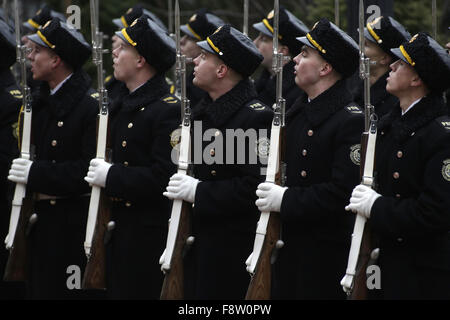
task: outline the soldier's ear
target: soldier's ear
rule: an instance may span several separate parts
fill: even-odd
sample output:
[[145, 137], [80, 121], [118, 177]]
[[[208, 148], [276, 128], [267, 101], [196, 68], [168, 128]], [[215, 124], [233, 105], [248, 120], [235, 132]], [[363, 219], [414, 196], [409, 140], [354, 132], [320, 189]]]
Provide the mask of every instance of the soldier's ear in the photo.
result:
[[325, 76], [329, 74], [334, 70], [331, 64], [325, 61], [321, 66], [319, 72], [320, 76]]
[[146, 60], [143, 56], [139, 55], [138, 54], [137, 61], [137, 67], [139, 68], [144, 66], [146, 62]]
[[227, 74], [229, 69], [228, 70], [228, 66], [222, 63], [220, 64], [219, 64], [216, 70], [216, 74], [219, 79], [220, 79], [224, 78]]

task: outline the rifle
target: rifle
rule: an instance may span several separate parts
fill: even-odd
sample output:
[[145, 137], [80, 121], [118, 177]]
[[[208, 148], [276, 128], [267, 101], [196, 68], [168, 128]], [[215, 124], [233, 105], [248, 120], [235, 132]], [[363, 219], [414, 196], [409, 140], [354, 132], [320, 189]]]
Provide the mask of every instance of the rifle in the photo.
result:
[[[27, 236], [33, 223], [37, 220], [37, 215], [31, 215], [33, 204], [32, 194], [26, 194], [26, 184], [16, 183], [12, 204], [8, 235], [5, 240], [6, 248], [10, 252], [5, 270], [4, 281], [26, 281], [28, 276], [28, 241]], [[21, 158], [29, 160], [31, 156], [30, 148], [31, 144], [31, 136], [32, 102], [30, 89], [27, 84], [26, 79], [26, 57], [28, 48], [21, 45], [19, 8], [17, 0], [15, 0], [15, 28], [17, 61], [20, 65], [21, 69], [21, 85], [23, 96], [23, 112], [22, 139], [20, 149], [20, 154]]]
[[[82, 285], [83, 289], [101, 289], [106, 288], [105, 269], [105, 240], [106, 232], [111, 230], [114, 227], [113, 222], [109, 222], [110, 216], [110, 201], [100, 186], [92, 186], [84, 246], [87, 262], [83, 278]], [[100, 158], [109, 161], [106, 153], [108, 140], [108, 104], [109, 104], [107, 91], [104, 86], [103, 71], [103, 65], [102, 54], [109, 52], [103, 49], [103, 34], [99, 32], [98, 9], [98, 0], [90, 0], [91, 31], [93, 51], [93, 61], [97, 68], [97, 73], [99, 100], [99, 108], [96, 158]]]
[[[362, 135], [361, 142], [361, 165], [360, 172], [362, 183], [367, 186], [372, 187], [374, 182], [373, 173], [375, 157], [375, 149], [377, 130], [376, 124], [377, 120], [374, 112], [374, 108], [370, 102], [370, 85], [369, 81], [370, 75], [370, 59], [365, 57], [364, 48], [364, 7], [363, 0], [360, 0], [359, 7], [359, 43], [360, 65], [360, 76], [364, 81], [365, 126], [365, 130]], [[365, 226], [366, 222], [366, 218], [357, 214], [355, 220], [346, 274], [340, 282], [344, 290], [347, 294], [348, 299], [353, 300], [362, 300], [367, 299], [367, 279], [366, 272], [371, 256], [371, 235], [369, 227]]]
[[[183, 258], [187, 251], [194, 241], [194, 237], [190, 236], [191, 230], [191, 204], [185, 201], [177, 199], [173, 201], [171, 216], [169, 223], [168, 233], [166, 247], [160, 259], [161, 269], [165, 276], [160, 296], [160, 300], [179, 299], [184, 299], [184, 269]], [[176, 45], [176, 72], [181, 88], [181, 136], [180, 149], [178, 163], [178, 173], [185, 174], [189, 174], [189, 159], [190, 149], [191, 111], [189, 101], [186, 96], [186, 56], [181, 54], [180, 43], [180, 12], [178, 0], [175, 1], [175, 23]]]
[[[278, 213], [272, 214], [269, 212], [261, 212], [260, 218], [257, 225], [256, 233], [253, 250], [246, 262], [247, 270], [251, 274], [251, 279], [245, 299], [252, 300], [270, 299], [271, 295], [271, 281], [272, 265], [275, 261], [277, 250], [281, 248], [284, 244], [280, 239], [280, 219]], [[284, 155], [285, 125], [285, 100], [282, 96], [282, 79], [283, 63], [285, 60], [284, 54], [278, 52], [279, 24], [279, 0], [274, 0], [273, 50], [273, 55], [272, 68], [276, 76], [276, 101], [274, 105], [274, 115], [271, 130], [270, 146], [267, 170], [266, 175], [266, 182], [275, 183], [280, 185], [284, 185], [285, 169], [283, 162]]]

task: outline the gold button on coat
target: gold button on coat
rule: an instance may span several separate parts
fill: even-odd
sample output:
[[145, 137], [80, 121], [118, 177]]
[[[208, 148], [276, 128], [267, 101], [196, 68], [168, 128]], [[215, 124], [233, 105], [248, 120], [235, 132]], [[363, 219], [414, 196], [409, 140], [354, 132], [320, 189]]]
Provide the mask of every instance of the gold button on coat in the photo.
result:
[[217, 172], [214, 170], [212, 170], [211, 173], [211, 175], [216, 176]]
[[307, 132], [308, 136], [311, 136], [309, 137], [313, 136], [314, 133], [313, 130], [308, 130], [308, 134]]
[[301, 176], [304, 177], [308, 176], [307, 175], [307, 172], [304, 170], [301, 171]]
[[133, 123], [129, 123], [128, 126], [128, 128], [132, 128], [133, 127]]
[[59, 121], [57, 124], [58, 127], [63, 127], [64, 124], [63, 121]]
[[397, 179], [401, 176], [400, 175], [398, 172], [394, 172], [393, 174], [393, 178], [396, 179]]
[[122, 147], [126, 147], [127, 143], [127, 141], [123, 141], [122, 143]]
[[397, 157], [400, 158], [402, 158], [403, 154], [403, 152], [402, 151], [398, 151], [397, 153]]
[[305, 149], [303, 150], [302, 151], [302, 155], [305, 156], [307, 155], [307, 150]]
[[57, 141], [55, 140], [54, 139], [51, 143], [51, 144], [54, 148], [57, 144]]
[[210, 155], [213, 156], [215, 155], [215, 149], [211, 149], [210, 151]]

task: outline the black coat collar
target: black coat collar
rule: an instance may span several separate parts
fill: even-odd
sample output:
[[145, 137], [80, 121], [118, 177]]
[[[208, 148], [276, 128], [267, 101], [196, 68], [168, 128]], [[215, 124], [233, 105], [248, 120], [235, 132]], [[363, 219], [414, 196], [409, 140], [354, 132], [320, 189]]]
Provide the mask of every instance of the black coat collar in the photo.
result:
[[236, 112], [246, 103], [254, 99], [257, 95], [255, 88], [249, 79], [244, 79], [229, 91], [214, 101], [208, 95], [200, 101], [194, 110], [194, 120], [201, 120], [206, 118], [211, 121], [212, 126], [216, 127], [220, 127], [228, 121], [233, 115]]
[[292, 118], [300, 112], [305, 112], [307, 118], [313, 126], [317, 126], [326, 120], [332, 115], [346, 106], [352, 101], [350, 92], [347, 89], [344, 80], [340, 80], [331, 87], [318, 96], [310, 102], [308, 102], [308, 98], [306, 93], [303, 93], [300, 97], [289, 110], [286, 116], [288, 120]]
[[157, 74], [146, 82], [146, 83], [130, 94], [125, 96], [122, 101], [122, 110], [130, 112], [142, 107], [148, 105], [154, 101], [160, 99], [165, 95], [169, 93], [169, 87], [163, 75]]
[[46, 107], [56, 118], [61, 118], [70, 113], [73, 108], [76, 107], [85, 96], [90, 87], [91, 81], [90, 77], [83, 70], [76, 70], [73, 74], [61, 87], [54, 95], [50, 95], [50, 90], [47, 82], [43, 82], [37, 90], [34, 99], [36, 99], [36, 103], [33, 103], [33, 107], [37, 107], [39, 109]]
[[413, 133], [438, 117], [447, 114], [447, 109], [442, 96], [436, 95], [430, 95], [424, 97], [411, 109], [403, 116], [401, 114], [401, 110], [399, 102], [390, 113], [383, 117], [378, 126], [379, 130], [384, 131], [391, 131], [394, 138], [399, 142], [403, 142]]

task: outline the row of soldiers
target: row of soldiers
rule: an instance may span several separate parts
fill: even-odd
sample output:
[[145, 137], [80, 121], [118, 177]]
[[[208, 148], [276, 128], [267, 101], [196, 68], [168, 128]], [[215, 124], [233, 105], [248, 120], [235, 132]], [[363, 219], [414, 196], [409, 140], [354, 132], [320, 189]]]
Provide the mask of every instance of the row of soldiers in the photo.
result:
[[[79, 31], [69, 26], [46, 7], [26, 23], [36, 29], [24, 39], [30, 48], [28, 56], [34, 81], [32, 131], [33, 157], [29, 160], [18, 157], [18, 139], [17, 120], [21, 103], [19, 90], [10, 71], [15, 59], [14, 31], [3, 16], [0, 20], [1, 76], [2, 176], [12, 182], [25, 184], [34, 197], [34, 211], [39, 218], [30, 232], [31, 254], [27, 298], [42, 299], [103, 298], [104, 292], [73, 290], [67, 284], [69, 265], [84, 270], [86, 263], [83, 246], [91, 186], [102, 187], [111, 201], [111, 218], [116, 224], [106, 242], [106, 296], [111, 299], [159, 299], [163, 277], [158, 261], [165, 247], [172, 200], [181, 199], [192, 204], [192, 228], [195, 240], [185, 257], [185, 299], [244, 299], [250, 279], [244, 264], [253, 246], [256, 224], [261, 211], [278, 214], [282, 222], [283, 245], [273, 266], [272, 293], [273, 299], [346, 299], [339, 281], [345, 273], [355, 214], [364, 216], [378, 239], [381, 286], [374, 297], [384, 299], [450, 299], [450, 121], [442, 93], [450, 87], [450, 57], [443, 47], [423, 31], [412, 37], [398, 21], [387, 16], [368, 23], [363, 31], [366, 39], [365, 53], [373, 62], [370, 79], [373, 102], [379, 119], [376, 155], [376, 189], [360, 185], [360, 140], [364, 125], [361, 88], [348, 88], [346, 80], [357, 71], [359, 62], [358, 45], [344, 31], [323, 17], [311, 29], [282, 6], [279, 13], [279, 51], [287, 57], [283, 69], [283, 96], [286, 100], [286, 178], [283, 186], [264, 182], [263, 161], [268, 155], [267, 136], [258, 135], [256, 148], [247, 138], [243, 156], [234, 151], [231, 161], [221, 162], [217, 156], [230, 151], [211, 147], [211, 139], [229, 144], [227, 130], [270, 129], [275, 99], [275, 79], [272, 69], [274, 22], [273, 11], [253, 26], [260, 33], [254, 41], [206, 9], [199, 9], [182, 28], [181, 50], [193, 63], [187, 82], [193, 122], [201, 124], [200, 137], [214, 130], [210, 139], [192, 139], [192, 148], [216, 160], [192, 163], [192, 175], [176, 174], [176, 165], [171, 156], [179, 141], [180, 103], [164, 76], [175, 63], [175, 43], [158, 17], [138, 4], [114, 21], [119, 28], [113, 37], [113, 76], [106, 83], [111, 99], [109, 141], [112, 163], [95, 157], [98, 105], [89, 77], [81, 68], [91, 55], [91, 48]], [[2, 233], [6, 234], [11, 195], [2, 179]], [[263, 70], [256, 82], [250, 78], [261, 64]], [[240, 163], [237, 158], [250, 159], [254, 153], [260, 161]], [[8, 255], [2, 250], [2, 269]]]

